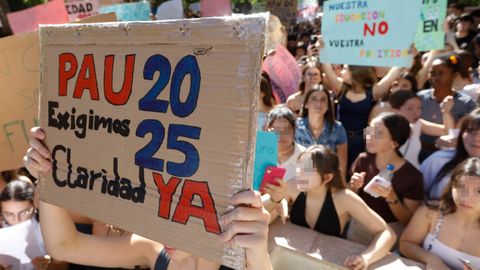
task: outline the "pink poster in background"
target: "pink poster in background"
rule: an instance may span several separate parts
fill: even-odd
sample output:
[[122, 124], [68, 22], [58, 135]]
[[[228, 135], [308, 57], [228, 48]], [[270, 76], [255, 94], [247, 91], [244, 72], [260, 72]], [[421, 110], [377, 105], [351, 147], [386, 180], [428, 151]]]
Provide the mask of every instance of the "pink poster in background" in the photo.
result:
[[301, 73], [299, 69], [295, 59], [290, 53], [283, 45], [279, 44], [276, 48], [274, 54], [266, 57], [263, 63], [262, 70], [266, 72], [269, 76], [271, 80], [272, 84], [272, 88], [274, 92], [278, 97], [282, 103], [286, 102], [288, 96], [296, 92], [300, 83], [301, 79]]
[[231, 15], [231, 7], [230, 0], [202, 0], [201, 3], [201, 7], [202, 17], [223, 16], [227, 16]]
[[12, 30], [14, 34], [29, 32], [37, 30], [39, 24], [52, 24], [67, 23], [69, 19], [63, 0], [54, 0], [44, 4], [40, 5], [27, 9], [20, 11], [7, 14], [8, 20]]

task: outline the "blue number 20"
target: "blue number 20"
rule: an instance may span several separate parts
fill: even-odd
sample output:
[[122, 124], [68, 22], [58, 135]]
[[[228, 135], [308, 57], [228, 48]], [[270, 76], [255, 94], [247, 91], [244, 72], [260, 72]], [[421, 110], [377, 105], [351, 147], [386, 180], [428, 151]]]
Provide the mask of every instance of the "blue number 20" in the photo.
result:
[[[184, 118], [193, 113], [196, 108], [198, 100], [201, 80], [200, 70], [195, 56], [187, 55], [178, 62], [173, 73], [170, 88], [170, 100], [172, 112], [175, 116]], [[160, 73], [156, 82], [153, 86], [143, 98], [139, 100], [139, 109], [145, 111], [149, 111], [165, 113], [167, 112], [169, 102], [165, 100], [158, 100], [157, 98], [164, 89], [168, 83], [171, 71], [171, 66], [169, 60], [163, 56], [158, 54], [150, 57], [145, 63], [143, 75], [145, 80], [153, 80], [153, 77], [156, 72]], [[184, 78], [190, 74], [190, 87], [188, 95], [184, 103], [180, 99], [180, 91]]]

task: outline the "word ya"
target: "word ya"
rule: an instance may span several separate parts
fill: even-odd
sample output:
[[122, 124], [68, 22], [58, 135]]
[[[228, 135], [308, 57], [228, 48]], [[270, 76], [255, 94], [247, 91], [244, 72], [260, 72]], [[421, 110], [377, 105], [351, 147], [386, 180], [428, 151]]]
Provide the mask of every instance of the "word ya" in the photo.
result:
[[76, 108], [72, 108], [70, 112], [66, 111], [56, 113], [56, 109], [60, 106], [58, 102], [50, 101], [48, 103], [48, 126], [58, 128], [59, 130], [63, 129], [67, 130], [68, 129], [74, 130], [74, 133], [77, 137], [82, 139], [86, 137], [86, 133], [87, 129], [97, 131], [104, 128], [109, 133], [115, 133], [127, 138], [130, 133], [130, 120], [126, 119], [122, 120], [96, 115], [95, 114], [94, 110], [90, 109], [88, 114], [77, 114]]
[[[61, 188], [67, 187], [72, 189], [79, 188], [83, 189], [94, 190], [96, 180], [101, 180], [101, 193], [107, 195], [117, 197], [126, 200], [130, 200], [135, 203], [144, 203], [145, 196], [146, 192], [145, 187], [145, 183], [141, 181], [140, 186], [136, 187], [132, 186], [131, 180], [120, 176], [118, 172], [118, 160], [115, 156], [113, 159], [113, 173], [116, 177], [113, 179], [108, 179], [108, 172], [104, 169], [99, 170], [101, 171], [90, 170], [84, 167], [78, 166], [73, 172], [72, 168], [73, 166], [71, 162], [71, 149], [61, 145], [56, 145], [52, 152], [53, 164], [52, 176], [55, 184]], [[66, 172], [61, 168], [59, 168], [58, 164], [67, 164], [67, 168]]]
[[[190, 217], [195, 217], [202, 220], [206, 231], [211, 233], [218, 234], [222, 233], [219, 225], [214, 201], [207, 181], [196, 181], [187, 179], [183, 180], [183, 185], [181, 189], [179, 198], [172, 216], [170, 212], [173, 203], [173, 199], [182, 180], [177, 177], [172, 177], [166, 182], [161, 174], [154, 172], [152, 174], [160, 196], [159, 201], [159, 209], [158, 216], [164, 219], [173, 221], [181, 224], [185, 224], [189, 221]], [[195, 205], [194, 203], [194, 199], [198, 199], [202, 202]]]

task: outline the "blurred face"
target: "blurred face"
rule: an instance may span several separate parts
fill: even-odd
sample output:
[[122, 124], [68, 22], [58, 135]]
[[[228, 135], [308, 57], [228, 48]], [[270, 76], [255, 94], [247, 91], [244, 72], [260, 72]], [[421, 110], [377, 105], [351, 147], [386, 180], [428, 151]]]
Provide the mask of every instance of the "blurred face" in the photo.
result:
[[274, 121], [271, 126], [270, 129], [275, 132], [279, 135], [278, 144], [278, 149], [281, 150], [285, 150], [293, 146], [294, 140], [294, 132], [293, 128], [287, 120], [283, 118], [281, 118]]
[[341, 70], [341, 75], [342, 79], [346, 82], [350, 82], [351, 80], [351, 74], [349, 70], [348, 65], [344, 65], [342, 71]]
[[435, 61], [434, 59], [430, 72], [430, 78], [431, 84], [434, 89], [438, 89], [451, 88], [455, 77], [455, 74], [450, 67], [449, 67], [440, 60], [436, 59]]
[[462, 136], [464, 145], [465, 148], [470, 157], [480, 157], [480, 129], [476, 128], [477, 129], [473, 129], [467, 128]]
[[321, 82], [321, 74], [320, 70], [314, 67], [309, 67], [305, 70], [304, 77], [304, 81], [307, 87], [318, 84]]
[[471, 22], [467, 20], [461, 20], [457, 23], [456, 27], [456, 30], [459, 31], [467, 32], [471, 27]]
[[480, 177], [474, 176], [469, 176], [463, 175], [459, 180], [452, 188], [452, 196], [455, 203], [457, 207], [457, 211], [471, 212], [476, 213], [480, 213]]
[[296, 172], [296, 180], [295, 178], [297, 188], [301, 191], [308, 191], [318, 187], [322, 185], [322, 179], [320, 175], [316, 170], [317, 169], [313, 166], [313, 162], [309, 153], [308, 153], [301, 156], [297, 163]]
[[341, 77], [342, 75], [343, 65], [336, 64], [332, 64], [332, 67], [334, 71], [337, 76], [337, 77]]
[[388, 130], [385, 126], [383, 122], [380, 118], [374, 118], [370, 123], [369, 127], [364, 129], [364, 135], [366, 139], [366, 145], [367, 151], [374, 154], [387, 152], [395, 149], [395, 144], [391, 137], [391, 136]]
[[2, 215], [6, 222], [8, 224], [12, 226], [28, 220], [33, 216], [34, 210], [33, 204], [29, 201], [15, 201], [11, 200], [7, 201], [1, 203]]
[[305, 55], [306, 55], [306, 50], [302, 47], [297, 47], [296, 50], [296, 55], [297, 59]]
[[420, 100], [417, 98], [411, 98], [404, 103], [404, 105], [399, 108], [399, 112], [405, 117], [406, 117], [410, 124], [411, 123], [415, 123], [419, 120], [421, 113], [422, 109], [422, 105]]
[[325, 92], [321, 91], [314, 91], [309, 97], [305, 105], [305, 106], [308, 110], [309, 115], [314, 114], [319, 114], [323, 115], [327, 112], [328, 108], [328, 98]]
[[392, 85], [391, 92], [394, 92], [400, 90], [412, 90], [412, 85], [410, 81], [406, 79], [402, 78], [400, 78], [395, 81], [394, 81]]

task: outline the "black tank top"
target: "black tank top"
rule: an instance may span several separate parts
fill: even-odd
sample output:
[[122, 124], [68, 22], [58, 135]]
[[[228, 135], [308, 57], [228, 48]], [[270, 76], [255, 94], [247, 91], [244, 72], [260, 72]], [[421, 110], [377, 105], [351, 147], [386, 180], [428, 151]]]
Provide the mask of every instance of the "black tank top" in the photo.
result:
[[[313, 229], [318, 232], [329, 235], [333, 236], [342, 237], [342, 235], [339, 218], [330, 192], [328, 190], [321, 210], [316, 223]], [[301, 192], [297, 197], [292, 206], [290, 213], [290, 218], [292, 223], [301, 226], [305, 227], [310, 228], [307, 222], [305, 217], [306, 199], [307, 197], [305, 192]]]
[[[166, 250], [162, 250], [160, 254], [158, 256], [156, 261], [154, 270], [167, 270], [169, 265], [170, 259], [168, 255], [165, 251]], [[218, 269], [221, 270], [235, 270], [225, 266], [222, 266]]]

